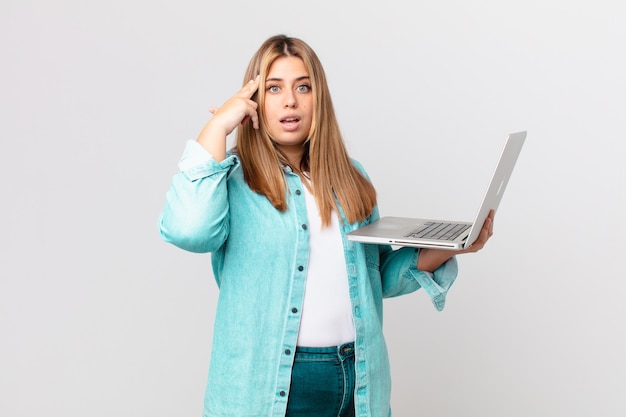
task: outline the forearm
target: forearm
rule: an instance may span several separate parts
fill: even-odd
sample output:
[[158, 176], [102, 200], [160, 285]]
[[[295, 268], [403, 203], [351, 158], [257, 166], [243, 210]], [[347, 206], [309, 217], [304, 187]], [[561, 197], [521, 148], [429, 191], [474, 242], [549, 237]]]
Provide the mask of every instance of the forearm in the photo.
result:
[[460, 254], [462, 251], [457, 251], [436, 249], [432, 249], [422, 248], [419, 253], [418, 258], [417, 265], [417, 269], [423, 271], [429, 272], [433, 272], [440, 266], [455, 255]]
[[226, 141], [227, 133], [225, 129], [214, 123], [212, 118], [204, 127], [197, 138], [197, 142], [201, 144], [213, 157], [218, 163], [224, 160], [226, 156]]

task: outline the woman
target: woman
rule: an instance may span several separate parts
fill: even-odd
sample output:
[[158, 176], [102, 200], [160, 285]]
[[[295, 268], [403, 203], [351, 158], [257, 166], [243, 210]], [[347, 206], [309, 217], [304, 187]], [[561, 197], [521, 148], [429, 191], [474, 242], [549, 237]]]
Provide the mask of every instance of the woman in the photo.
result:
[[[281, 35], [267, 39], [250, 60], [243, 88], [218, 108], [195, 141], [188, 141], [159, 222], [162, 238], [187, 251], [212, 253], [213, 272], [220, 290], [214, 329], [211, 361], [203, 416], [368, 416], [385, 417], [390, 415], [390, 381], [389, 364], [382, 329], [382, 298], [407, 294], [424, 286], [438, 309], [442, 309], [446, 292], [458, 274], [455, 255], [462, 252], [389, 247], [348, 241], [345, 234], [378, 218], [376, 193], [363, 168], [347, 154], [336, 119], [322, 65], [313, 50], [302, 40]], [[492, 234], [493, 214], [486, 221], [479, 238], [466, 253], [481, 249]], [[236, 148], [226, 150], [226, 137], [237, 128]]]

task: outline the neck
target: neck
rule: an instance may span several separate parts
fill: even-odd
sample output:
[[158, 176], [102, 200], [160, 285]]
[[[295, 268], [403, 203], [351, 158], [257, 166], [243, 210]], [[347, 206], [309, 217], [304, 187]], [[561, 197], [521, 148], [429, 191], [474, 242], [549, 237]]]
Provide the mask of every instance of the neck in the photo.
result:
[[300, 171], [301, 162], [304, 152], [301, 144], [297, 146], [280, 146], [279, 149], [286, 158], [294, 170]]

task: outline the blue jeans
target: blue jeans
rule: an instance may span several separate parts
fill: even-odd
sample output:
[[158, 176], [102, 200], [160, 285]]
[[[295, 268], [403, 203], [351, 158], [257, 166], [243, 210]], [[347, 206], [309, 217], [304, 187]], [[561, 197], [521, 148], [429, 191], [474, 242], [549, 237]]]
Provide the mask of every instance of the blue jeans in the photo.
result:
[[343, 345], [323, 348], [297, 347], [294, 359], [290, 392], [288, 401], [286, 417], [355, 417], [354, 402], [355, 368], [354, 363], [354, 343], [348, 343]]

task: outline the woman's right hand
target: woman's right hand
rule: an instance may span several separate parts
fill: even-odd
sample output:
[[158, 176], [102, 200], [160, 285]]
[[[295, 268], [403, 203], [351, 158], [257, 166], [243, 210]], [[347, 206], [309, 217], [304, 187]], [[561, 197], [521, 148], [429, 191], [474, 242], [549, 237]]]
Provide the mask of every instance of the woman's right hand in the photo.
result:
[[223, 104], [220, 108], [213, 107], [209, 110], [214, 115], [210, 123], [217, 124], [223, 128], [227, 135], [231, 133], [239, 124], [243, 123], [249, 119], [251, 120], [254, 128], [258, 130], [258, 117], [257, 110], [258, 104], [250, 98], [257, 92], [259, 85], [259, 75], [254, 80], [250, 80], [247, 84], [243, 86], [241, 90]]
[[219, 108], [212, 107], [210, 110], [213, 116], [205, 126], [198, 137], [197, 141], [207, 149], [218, 162], [225, 158], [226, 149], [226, 137], [239, 125], [250, 119], [254, 129], [258, 129], [259, 123], [257, 110], [258, 104], [250, 98], [257, 92], [259, 85], [259, 75], [254, 80], [250, 80], [242, 89], [229, 99]]

